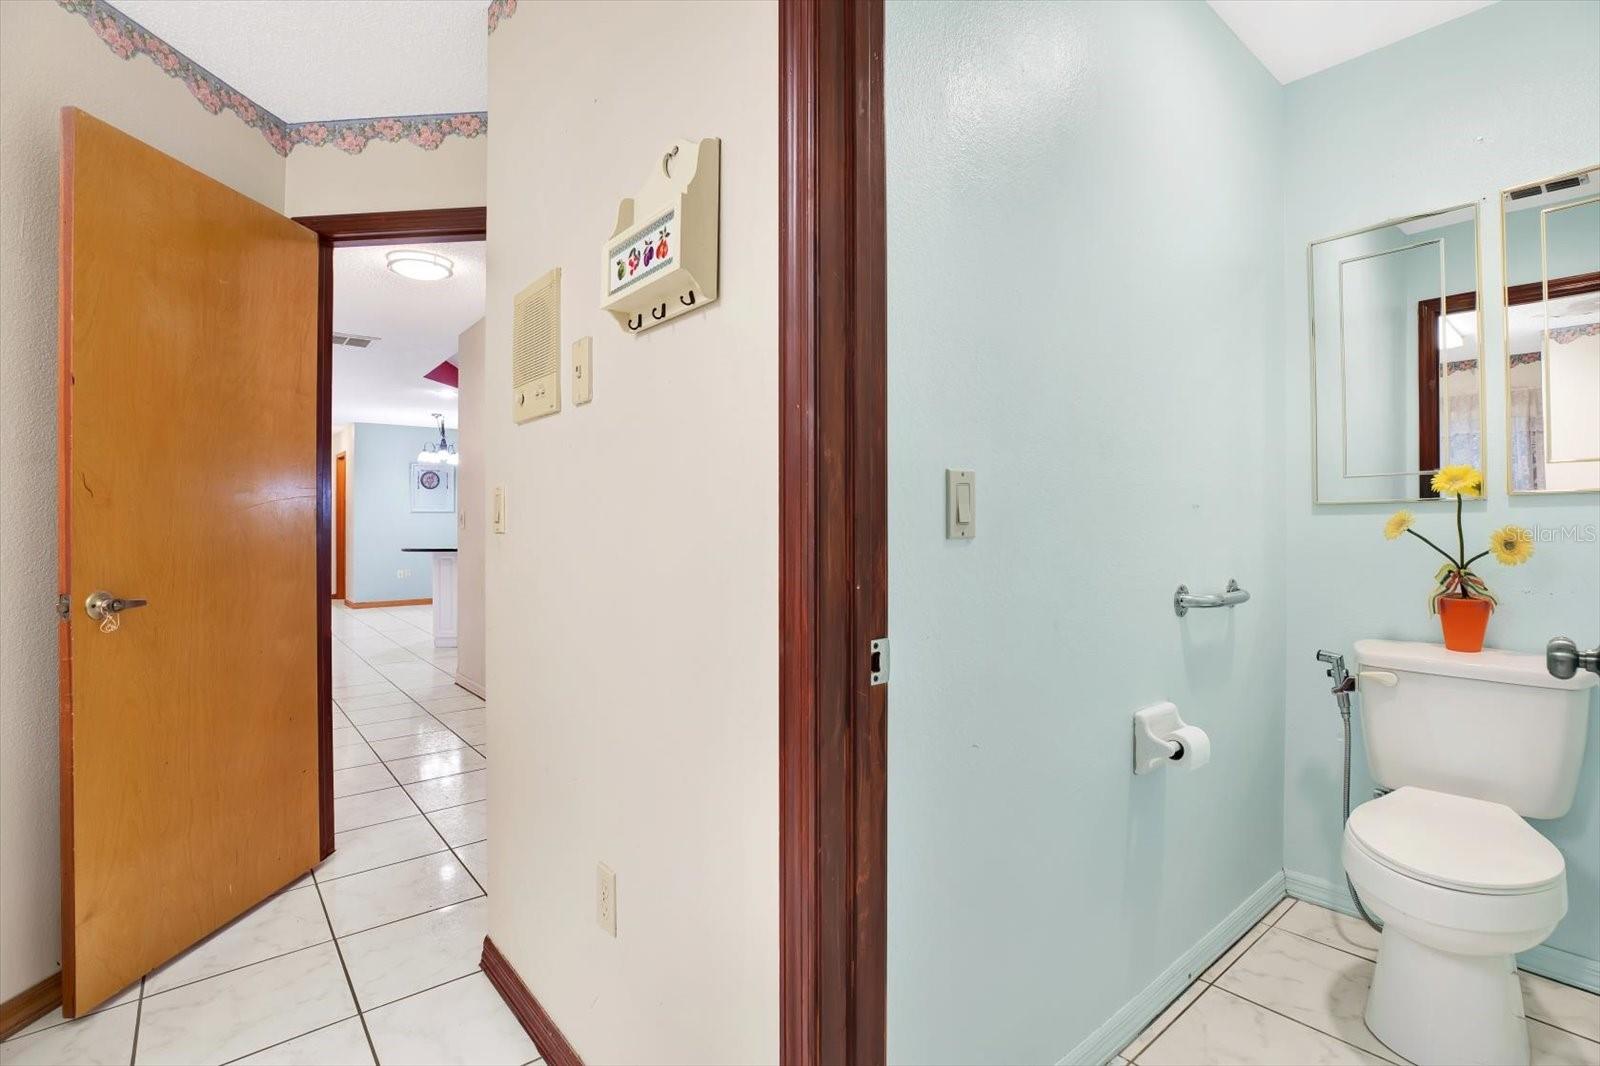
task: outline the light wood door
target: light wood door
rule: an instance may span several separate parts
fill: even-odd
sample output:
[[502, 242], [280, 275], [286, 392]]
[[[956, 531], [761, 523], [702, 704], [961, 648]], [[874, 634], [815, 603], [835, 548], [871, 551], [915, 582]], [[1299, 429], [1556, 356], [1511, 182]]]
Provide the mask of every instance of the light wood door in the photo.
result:
[[[317, 583], [318, 240], [306, 229], [82, 112], [66, 108], [62, 125], [60, 344], [61, 799], [64, 1005], [68, 1017], [90, 1009], [308, 871], [319, 859], [318, 611], [327, 609]], [[149, 604], [123, 610], [109, 633], [85, 612], [86, 598], [98, 590]]]

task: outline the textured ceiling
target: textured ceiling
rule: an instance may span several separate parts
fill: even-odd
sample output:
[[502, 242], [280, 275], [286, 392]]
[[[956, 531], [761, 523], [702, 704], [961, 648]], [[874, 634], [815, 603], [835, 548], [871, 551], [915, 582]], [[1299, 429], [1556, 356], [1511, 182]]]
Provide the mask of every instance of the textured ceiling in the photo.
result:
[[[426, 373], [457, 352], [459, 335], [485, 314], [485, 246], [482, 242], [339, 247], [334, 252], [334, 331], [380, 338], [367, 349], [334, 346], [333, 423], [368, 422], [404, 425], [431, 425], [430, 412], [443, 412], [449, 425], [456, 426], [456, 390], [424, 379]], [[386, 253], [397, 248], [418, 248], [445, 255], [456, 263], [452, 278], [425, 283], [401, 277], [386, 269]]]
[[187, 0], [111, 0], [113, 6], [286, 122], [487, 110], [487, 54], [486, 3], [477, 0]]
[[1393, 43], [1486, 6], [1495, 0], [1206, 0], [1213, 9], [1281, 84], [1286, 84]]

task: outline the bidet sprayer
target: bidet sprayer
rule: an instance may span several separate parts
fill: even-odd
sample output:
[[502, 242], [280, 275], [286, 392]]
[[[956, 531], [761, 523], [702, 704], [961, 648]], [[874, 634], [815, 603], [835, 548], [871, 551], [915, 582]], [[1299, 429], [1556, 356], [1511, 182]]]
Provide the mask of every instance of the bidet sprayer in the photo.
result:
[[1327, 675], [1334, 683], [1331, 691], [1335, 696], [1342, 715], [1348, 716], [1350, 710], [1348, 694], [1355, 689], [1355, 679], [1350, 676], [1345, 668], [1343, 656], [1326, 650], [1319, 650], [1315, 658], [1328, 665]]

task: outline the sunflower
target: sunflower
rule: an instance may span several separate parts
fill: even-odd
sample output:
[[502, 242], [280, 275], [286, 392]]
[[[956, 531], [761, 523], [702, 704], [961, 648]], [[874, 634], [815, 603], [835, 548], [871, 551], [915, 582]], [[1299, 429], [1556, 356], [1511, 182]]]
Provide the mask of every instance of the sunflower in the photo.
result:
[[1384, 537], [1389, 540], [1394, 540], [1409, 530], [1413, 523], [1415, 517], [1410, 510], [1401, 510], [1392, 515], [1387, 521], [1384, 528]]
[[1477, 498], [1482, 494], [1483, 474], [1472, 466], [1462, 464], [1443, 467], [1433, 477], [1430, 484], [1433, 491], [1442, 495], [1455, 495], [1459, 497]]
[[1490, 536], [1490, 549], [1502, 565], [1518, 565], [1527, 561], [1534, 552], [1532, 535], [1527, 529], [1513, 525], [1508, 525], [1494, 531]]

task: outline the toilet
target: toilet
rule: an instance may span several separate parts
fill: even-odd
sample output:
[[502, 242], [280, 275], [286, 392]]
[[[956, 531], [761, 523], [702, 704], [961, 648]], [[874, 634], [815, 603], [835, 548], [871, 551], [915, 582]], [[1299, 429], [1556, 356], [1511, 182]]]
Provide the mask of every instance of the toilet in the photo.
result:
[[1367, 910], [1385, 924], [1364, 1018], [1371, 1032], [1398, 1054], [1419, 1066], [1526, 1066], [1530, 1048], [1514, 956], [1546, 940], [1567, 911], [1565, 864], [1560, 851], [1523, 819], [1557, 819], [1571, 808], [1584, 752], [1593, 673], [1562, 681], [1547, 673], [1543, 656], [1490, 649], [1474, 654], [1452, 652], [1433, 644], [1362, 639], [1355, 646], [1364, 744], [1373, 779], [1388, 792], [1352, 810], [1343, 838], [1343, 865]]

